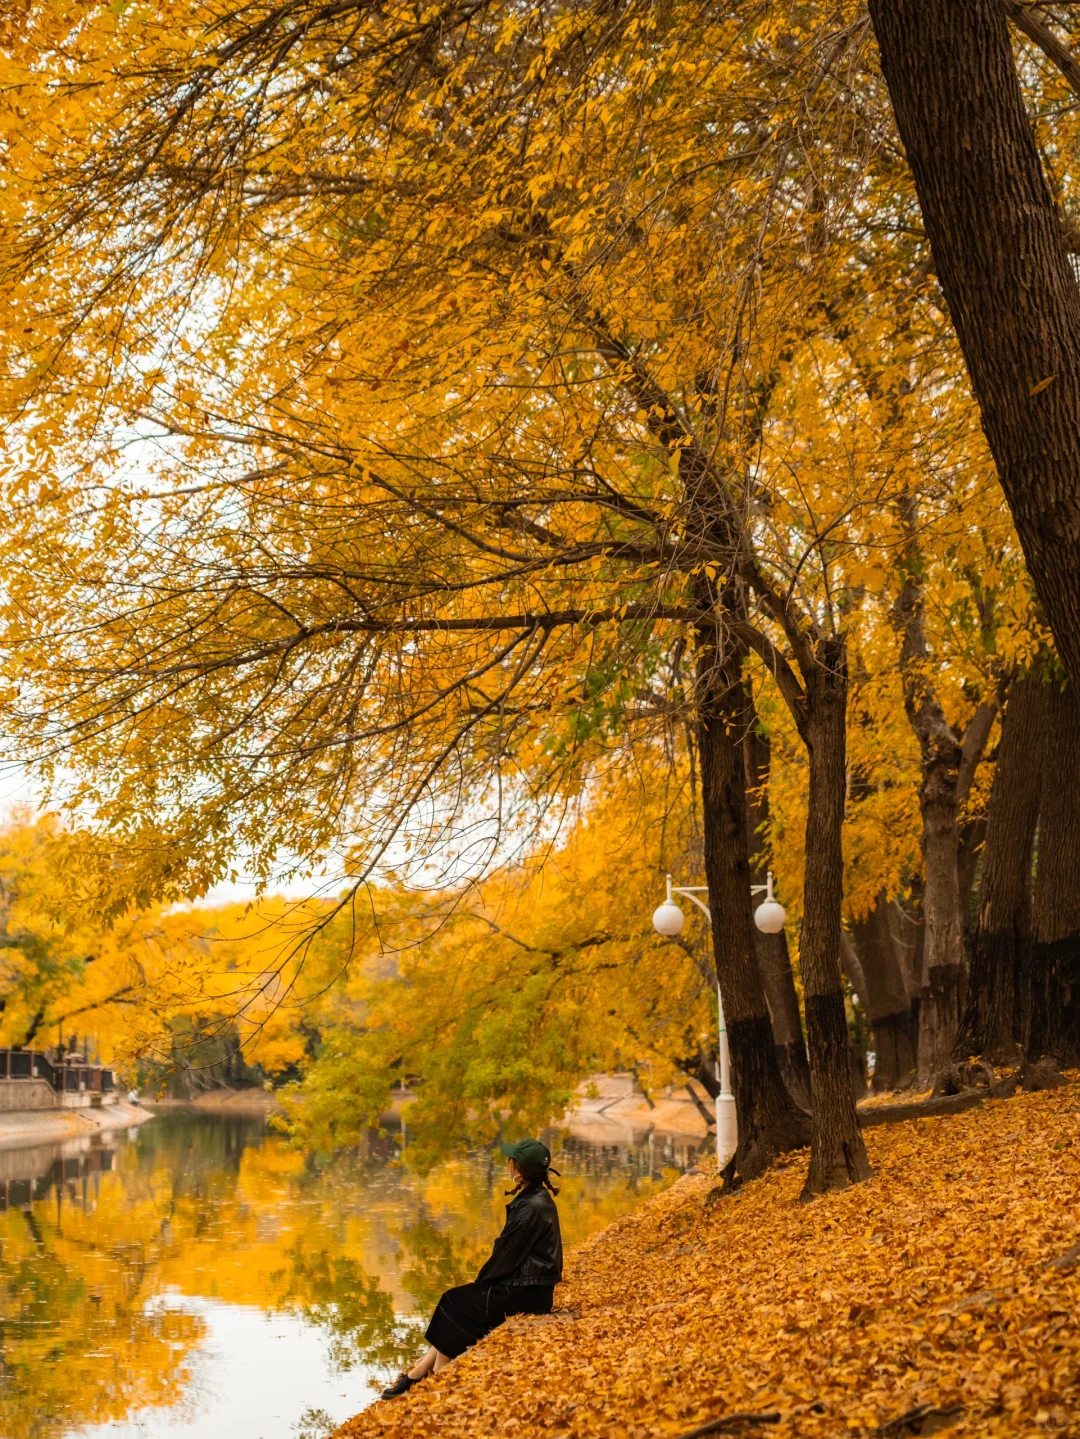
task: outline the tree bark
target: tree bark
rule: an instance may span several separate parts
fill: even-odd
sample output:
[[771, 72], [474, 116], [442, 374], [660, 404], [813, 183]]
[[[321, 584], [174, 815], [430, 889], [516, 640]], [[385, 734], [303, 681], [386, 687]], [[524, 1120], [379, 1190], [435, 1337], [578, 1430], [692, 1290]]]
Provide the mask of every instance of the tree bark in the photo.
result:
[[960, 1022], [964, 992], [963, 939], [958, 860], [959, 831], [956, 797], [959, 745], [933, 746], [925, 760], [919, 801], [922, 809], [925, 882], [923, 901], [925, 929], [918, 1026], [917, 1082], [924, 1087], [932, 1083], [948, 1060]]
[[889, 925], [914, 1023], [917, 1031], [918, 1001], [924, 939], [924, 927], [922, 909], [922, 877], [917, 875], [911, 880], [909, 903], [905, 906], [896, 898], [889, 904], [888, 915]]
[[849, 935], [841, 928], [840, 939], [840, 959], [842, 975], [849, 982], [855, 998], [865, 1014], [869, 1015], [869, 1007], [867, 981], [862, 967], [861, 958], [854, 946]]
[[966, 1005], [953, 1053], [955, 1062], [978, 1056], [995, 1065], [1017, 1062], [1024, 1029], [1018, 1002], [1020, 981], [1029, 964], [1032, 859], [1039, 804], [1040, 777], [1045, 763], [1044, 745], [1049, 717], [1050, 688], [1037, 673], [1013, 680], [1003, 718], [1001, 740], [988, 808], [978, 917], [972, 943]]
[[[754, 925], [753, 938], [756, 957], [770, 1013], [778, 1063], [788, 1089], [798, 1104], [807, 1110], [810, 1106], [810, 1076], [800, 1010], [785, 931], [770, 936], [762, 933]], [[762, 847], [762, 838], [769, 819], [768, 785], [770, 762], [770, 740], [760, 728], [751, 699], [747, 694], [743, 747], [747, 804], [748, 847], [751, 858], [751, 882], [755, 885], [765, 884], [768, 866], [754, 861]]]
[[1038, 852], [1032, 919], [1030, 1015], [1026, 1048], [1029, 1063], [1047, 1054], [1062, 1068], [1080, 1064], [1080, 705], [1075, 687], [1051, 685], [1050, 689], [1048, 740], [1039, 811]]
[[1034, 584], [1068, 674], [1080, 686], [1080, 292], [1067, 255], [1054, 202], [1044, 176], [1017, 77], [1001, 0], [869, 0], [869, 10], [898, 127], [911, 167], [937, 273], [966, 362], [988, 440]]
[[739, 653], [719, 654], [709, 635], [701, 637], [697, 673], [697, 726], [704, 828], [704, 854], [717, 976], [725, 1009], [738, 1128], [738, 1149], [724, 1179], [751, 1179], [763, 1173], [779, 1153], [806, 1146], [810, 1138], [810, 1118], [794, 1103], [784, 1083], [777, 1060], [767, 1003], [754, 952], [751, 885], [747, 840], [746, 792], [741, 741], [744, 701]]
[[866, 991], [866, 997], [876, 1059], [872, 1087], [875, 1092], [886, 1092], [910, 1085], [914, 1079], [916, 1055], [916, 1037], [915, 1022], [896, 944], [891, 930], [888, 900], [882, 891], [869, 915], [851, 925], [853, 943], [860, 960]]
[[960, 878], [960, 815], [994, 720], [997, 704], [984, 701], [977, 707], [961, 742], [948, 721], [934, 688], [924, 621], [923, 560], [920, 549], [917, 498], [907, 492], [901, 499], [901, 519], [907, 536], [904, 553], [905, 581], [896, 605], [896, 617], [902, 629], [901, 669], [905, 710], [920, 747], [922, 771], [919, 795], [922, 820], [924, 936], [918, 1010], [917, 1083], [932, 1085], [949, 1061], [961, 1019], [965, 987], [963, 936], [965, 919]]
[[804, 992], [813, 1104], [811, 1158], [802, 1198], [860, 1181], [872, 1173], [857, 1120], [848, 1056], [848, 1038], [840, 960], [841, 914], [843, 879], [842, 831], [846, 794], [846, 733], [847, 657], [843, 639], [823, 638], [816, 643], [816, 668], [804, 677], [806, 688], [805, 738], [809, 755], [809, 782], [806, 853], [814, 858], [807, 875], [800, 955]]
[[958, 861], [960, 892], [960, 904], [966, 947], [969, 936], [973, 934], [977, 922], [976, 881], [980, 859], [985, 847], [987, 824], [986, 815], [974, 815], [961, 825]]
[[[991, 732], [1007, 692], [1008, 685], [1000, 682], [997, 695], [979, 705], [964, 734], [958, 791], [958, 799], [962, 809], [969, 797], [978, 765], [984, 756]], [[965, 938], [973, 928], [976, 916], [972, 911], [972, 902], [979, 857], [985, 841], [986, 817], [981, 814], [966, 817], [960, 827], [958, 852], [959, 898], [962, 930]]]

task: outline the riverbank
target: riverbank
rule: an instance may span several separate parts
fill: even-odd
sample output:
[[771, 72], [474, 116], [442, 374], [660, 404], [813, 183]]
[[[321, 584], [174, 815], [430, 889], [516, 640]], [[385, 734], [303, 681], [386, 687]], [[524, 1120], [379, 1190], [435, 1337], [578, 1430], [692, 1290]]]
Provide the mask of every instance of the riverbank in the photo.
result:
[[[575, 1102], [562, 1119], [559, 1127], [575, 1138], [591, 1144], [627, 1145], [642, 1142], [651, 1133], [704, 1140], [709, 1131], [710, 1101], [703, 1089], [690, 1083], [661, 1090], [647, 1098], [636, 1086], [631, 1075], [593, 1075], [580, 1086]], [[264, 1117], [281, 1111], [275, 1092], [255, 1088], [235, 1089], [221, 1087], [189, 1099], [142, 1097], [140, 1101], [151, 1112], [192, 1109], [207, 1113]], [[407, 1093], [396, 1094], [390, 1109], [382, 1118], [384, 1124], [395, 1126], [406, 1115], [413, 1096]]]
[[137, 1126], [151, 1117], [150, 1111], [140, 1105], [119, 1101], [101, 1108], [29, 1110], [0, 1112], [0, 1151], [59, 1143], [86, 1135]]
[[710, 1203], [714, 1176], [689, 1176], [571, 1253], [553, 1316], [512, 1322], [403, 1399], [375, 1404], [339, 1429], [336, 1439], [411, 1439], [420, 1434], [449, 1439], [638, 1439], [684, 1435], [729, 1413], [777, 1413], [777, 1424], [740, 1424], [733, 1432], [789, 1439], [929, 1433], [1032, 1439], [1050, 1434], [1070, 1437], [1080, 1406], [1080, 1232], [1080, 1087], [990, 1101], [980, 1110], [870, 1129], [865, 1135], [876, 1175], [862, 1186], [798, 1205], [806, 1158], [799, 1155], [733, 1195]]
[[711, 1100], [702, 1087], [690, 1081], [682, 1085], [673, 1085], [647, 1097], [638, 1087], [630, 1074], [599, 1074], [590, 1077], [578, 1088], [573, 1106], [563, 1116], [560, 1127], [572, 1136], [588, 1143], [622, 1144], [639, 1142], [650, 1133], [704, 1139], [708, 1133], [713, 1113]]
[[181, 1110], [193, 1110], [213, 1114], [234, 1114], [245, 1117], [263, 1117], [280, 1112], [280, 1106], [274, 1092], [255, 1088], [243, 1089], [220, 1088], [208, 1091], [196, 1097], [180, 1099], [168, 1097], [162, 1098], [140, 1097], [140, 1103], [151, 1112]]

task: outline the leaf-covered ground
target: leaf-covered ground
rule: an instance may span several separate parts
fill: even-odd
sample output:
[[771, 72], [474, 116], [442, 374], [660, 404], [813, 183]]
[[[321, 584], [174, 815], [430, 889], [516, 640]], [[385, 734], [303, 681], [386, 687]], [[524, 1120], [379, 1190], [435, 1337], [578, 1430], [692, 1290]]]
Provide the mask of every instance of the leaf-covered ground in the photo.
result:
[[689, 1176], [572, 1253], [552, 1317], [511, 1322], [404, 1399], [377, 1403], [338, 1430], [338, 1439], [428, 1435], [634, 1439], [679, 1434], [733, 1411], [781, 1411], [780, 1424], [736, 1431], [803, 1439], [821, 1435], [920, 1432], [888, 1422], [924, 1404], [945, 1412], [962, 1405], [949, 1434], [1027, 1436], [1080, 1435], [1080, 1261], [1069, 1253], [1080, 1238], [1080, 1087], [1001, 1100], [965, 1114], [873, 1129], [866, 1134], [876, 1176], [860, 1187], [798, 1205], [805, 1155], [710, 1207], [704, 1202], [714, 1184], [710, 1175]]

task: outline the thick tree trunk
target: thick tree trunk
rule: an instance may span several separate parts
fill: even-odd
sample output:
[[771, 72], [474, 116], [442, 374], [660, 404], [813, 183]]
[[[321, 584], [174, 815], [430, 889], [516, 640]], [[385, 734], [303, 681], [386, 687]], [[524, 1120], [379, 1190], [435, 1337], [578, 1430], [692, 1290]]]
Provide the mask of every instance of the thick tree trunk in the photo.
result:
[[1032, 918], [1031, 1003], [1026, 1049], [1030, 1063], [1048, 1054], [1063, 1068], [1080, 1065], [1080, 705], [1075, 687], [1050, 686], [1050, 719], [1039, 816], [1038, 851]]
[[779, 1069], [766, 999], [755, 957], [747, 837], [745, 780], [741, 741], [743, 702], [739, 655], [721, 658], [707, 637], [702, 642], [697, 674], [697, 739], [700, 759], [704, 832], [704, 854], [717, 974], [726, 1016], [738, 1128], [738, 1148], [726, 1178], [750, 1179], [762, 1173], [778, 1154], [807, 1145], [810, 1135], [809, 1118], [790, 1097]]
[[1032, 858], [1039, 803], [1039, 785], [1045, 762], [1044, 744], [1049, 715], [1050, 688], [1035, 674], [1012, 681], [1003, 720], [1002, 735], [988, 807], [978, 918], [972, 942], [966, 1005], [953, 1056], [957, 1062], [974, 1056], [994, 1064], [1007, 1064], [1017, 1061], [1024, 1029], [1018, 1005], [1019, 983], [1029, 961]]
[[823, 638], [817, 645], [817, 666], [813, 675], [804, 675], [807, 691], [805, 737], [809, 754], [809, 782], [806, 854], [814, 859], [807, 868], [800, 960], [804, 989], [809, 1058], [813, 1099], [811, 1158], [802, 1198], [844, 1186], [868, 1177], [871, 1171], [857, 1118], [848, 1057], [848, 1038], [840, 960], [841, 918], [843, 879], [842, 831], [846, 794], [846, 729], [847, 661], [843, 641]]
[[[753, 934], [756, 957], [769, 1009], [779, 1066], [789, 1091], [800, 1106], [810, 1109], [810, 1076], [799, 1005], [785, 932], [769, 935], [761, 933], [755, 924]], [[762, 849], [769, 816], [768, 786], [770, 759], [770, 743], [768, 737], [759, 727], [751, 699], [747, 696], [743, 748], [747, 798], [748, 846], [751, 858], [751, 880], [754, 885], [764, 885], [768, 866], [754, 861]]]
[[910, 1085], [914, 1079], [916, 1055], [915, 1022], [897, 948], [890, 924], [890, 906], [883, 891], [869, 915], [851, 925], [854, 946], [859, 956], [866, 989], [866, 997], [875, 1053], [874, 1092], [885, 1092]]
[[899, 130], [912, 170], [937, 273], [981, 409], [983, 425], [1038, 595], [1068, 672], [1080, 686], [1080, 292], [1066, 252], [1018, 82], [1001, 0], [869, 0], [869, 9]]

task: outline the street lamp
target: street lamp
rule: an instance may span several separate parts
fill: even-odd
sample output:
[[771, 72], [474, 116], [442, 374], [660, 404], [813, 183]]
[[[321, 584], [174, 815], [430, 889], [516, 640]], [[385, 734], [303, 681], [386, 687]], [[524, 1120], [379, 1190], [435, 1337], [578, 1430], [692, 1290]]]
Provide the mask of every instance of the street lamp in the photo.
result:
[[[717, 989], [719, 1033], [719, 1092], [716, 1097], [717, 1151], [718, 1163], [721, 1171], [734, 1154], [737, 1146], [737, 1125], [735, 1104], [730, 1082], [730, 1056], [722, 998], [718, 984]], [[698, 906], [711, 922], [711, 910], [698, 894], [707, 893], [707, 886], [674, 887], [668, 874], [666, 899], [653, 913], [653, 924], [657, 933], [664, 937], [673, 938], [681, 934], [685, 923], [684, 911], [674, 902], [673, 895], [685, 897]], [[754, 912], [755, 923], [760, 931], [767, 934], [780, 933], [786, 922], [786, 912], [773, 895], [773, 878], [771, 870], [764, 885], [751, 886], [751, 894], [765, 892], [765, 898]]]

